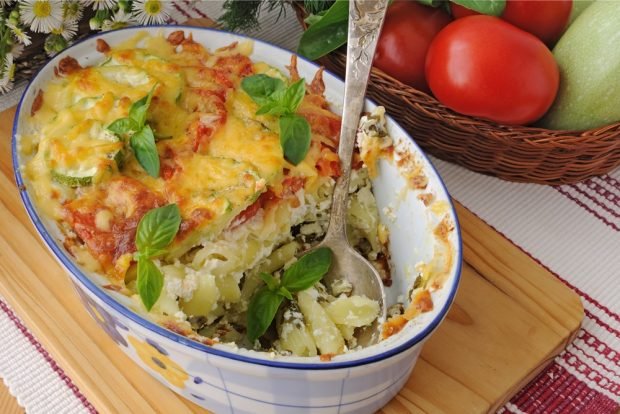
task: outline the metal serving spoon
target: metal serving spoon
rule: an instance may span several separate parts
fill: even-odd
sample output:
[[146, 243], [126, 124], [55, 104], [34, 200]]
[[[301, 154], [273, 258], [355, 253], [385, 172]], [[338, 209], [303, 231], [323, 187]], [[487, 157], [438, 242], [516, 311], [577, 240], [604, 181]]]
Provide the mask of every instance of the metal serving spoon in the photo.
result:
[[380, 322], [386, 319], [385, 293], [380, 275], [370, 263], [351, 247], [347, 240], [346, 229], [347, 204], [353, 151], [370, 71], [376, 47], [389, 0], [350, 0], [349, 5], [349, 16], [346, 72], [342, 123], [338, 155], [340, 159], [342, 173], [336, 182], [333, 195], [329, 225], [324, 240], [320, 243], [319, 247], [329, 247], [333, 253], [332, 267], [323, 280], [329, 291], [334, 281], [345, 279], [353, 286], [352, 294], [363, 295], [380, 303], [380, 317], [369, 327], [356, 333], [358, 344], [364, 346], [372, 345], [378, 341]]

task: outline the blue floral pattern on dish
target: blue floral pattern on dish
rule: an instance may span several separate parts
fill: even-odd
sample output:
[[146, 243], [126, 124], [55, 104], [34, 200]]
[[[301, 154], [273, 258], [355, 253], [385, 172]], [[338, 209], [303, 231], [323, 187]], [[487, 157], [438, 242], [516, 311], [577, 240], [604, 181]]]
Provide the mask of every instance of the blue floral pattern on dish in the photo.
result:
[[93, 318], [116, 343], [125, 347], [129, 346], [128, 345], [122, 334], [116, 329], [119, 328], [128, 332], [128, 328], [124, 325], [115, 317], [100, 306], [84, 292], [82, 290], [78, 285], [74, 283], [74, 286], [81, 300], [89, 313]]

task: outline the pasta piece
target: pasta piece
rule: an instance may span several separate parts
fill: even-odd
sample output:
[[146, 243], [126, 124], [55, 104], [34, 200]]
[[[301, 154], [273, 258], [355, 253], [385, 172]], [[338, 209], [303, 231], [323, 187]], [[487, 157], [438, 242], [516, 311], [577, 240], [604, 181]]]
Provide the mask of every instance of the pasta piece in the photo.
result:
[[345, 325], [337, 324], [337, 326], [346, 341], [349, 343], [355, 339], [354, 335], [355, 327], [354, 327], [350, 325]]
[[333, 322], [340, 325], [346, 325], [354, 327], [362, 327], [370, 324], [378, 317], [379, 311], [379, 306], [378, 302], [363, 296], [356, 295], [349, 297], [342, 295], [334, 301], [325, 306], [325, 310]]
[[278, 335], [280, 339], [278, 343], [278, 349], [289, 351], [294, 355], [301, 356], [317, 356], [317, 351], [315, 341], [305, 325], [303, 315], [295, 303], [292, 301], [288, 308], [283, 312], [282, 317], [277, 325]]
[[216, 284], [215, 277], [211, 274], [201, 272], [197, 274], [198, 285], [191, 299], [192, 300], [182, 302], [182, 310], [188, 315], [200, 315], [209, 316], [212, 311], [215, 310], [220, 294]]
[[339, 354], [343, 352], [345, 347], [344, 338], [337, 327], [320, 304], [316, 301], [317, 293], [313, 287], [304, 291], [298, 292], [297, 296], [299, 306], [302, 312], [309, 330], [313, 337], [317, 347], [321, 354]]
[[234, 303], [239, 301], [241, 297], [241, 293], [238, 282], [238, 278], [233, 275], [224, 276], [216, 277], [215, 281], [217, 286], [219, 290], [220, 296], [219, 300], [228, 303]]

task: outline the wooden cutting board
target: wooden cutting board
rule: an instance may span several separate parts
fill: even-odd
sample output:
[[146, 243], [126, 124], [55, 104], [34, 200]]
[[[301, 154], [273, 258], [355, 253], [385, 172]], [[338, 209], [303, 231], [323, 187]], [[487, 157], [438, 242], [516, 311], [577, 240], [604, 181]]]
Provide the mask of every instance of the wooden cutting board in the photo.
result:
[[[462, 279], [456, 299], [444, 322], [426, 344], [412, 375], [405, 387], [381, 412], [387, 414], [419, 413], [479, 413], [494, 412], [538, 373], [571, 341], [579, 328], [583, 317], [583, 308], [577, 295], [511, 243], [458, 203], [457, 210], [463, 232], [464, 260]], [[205, 411], [167, 389], [132, 362], [88, 315], [76, 296], [68, 278], [41, 243], [23, 208], [14, 182], [11, 158], [10, 137], [15, 109], [0, 113], [0, 292], [93, 405], [102, 413], [144, 413], [148, 412], [179, 413]]]

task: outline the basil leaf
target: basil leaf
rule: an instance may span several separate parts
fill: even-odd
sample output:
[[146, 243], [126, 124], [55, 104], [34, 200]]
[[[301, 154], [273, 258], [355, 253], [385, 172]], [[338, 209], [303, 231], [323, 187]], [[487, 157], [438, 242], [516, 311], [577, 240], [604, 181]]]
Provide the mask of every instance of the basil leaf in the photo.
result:
[[291, 292], [298, 292], [309, 288], [322, 279], [322, 278], [328, 271], [331, 265], [332, 259], [332, 253], [330, 249], [326, 247], [322, 247], [312, 251], [302, 257], [285, 271], [281, 280], [281, 285]]
[[305, 157], [310, 147], [311, 135], [311, 131], [310, 126], [306, 119], [298, 115], [290, 114], [281, 117], [279, 121], [280, 131], [280, 142], [285, 158], [294, 165], [299, 164]]
[[163, 276], [158, 267], [154, 264], [152, 260], [141, 257], [138, 261], [137, 270], [137, 276], [136, 287], [142, 302], [147, 310], [150, 311], [159, 298], [163, 287]]
[[287, 107], [282, 105], [280, 101], [274, 100], [268, 102], [262, 106], [257, 110], [256, 115], [266, 115], [264, 114], [272, 115], [276, 115], [278, 116], [283, 115], [289, 112]]
[[153, 130], [147, 125], [130, 137], [130, 144], [139, 163], [149, 175], [155, 178], [159, 176], [160, 164], [159, 156], [155, 142]]
[[283, 296], [270, 290], [266, 287], [263, 287], [255, 294], [249, 304], [247, 312], [247, 336], [250, 341], [253, 342], [265, 333], [265, 332], [271, 324], [277, 312], [279, 307], [283, 300]]
[[302, 35], [297, 52], [311, 60], [315, 60], [338, 48], [346, 43], [348, 32], [348, 10], [349, 8], [347, 0], [337, 0], [327, 11], [322, 18], [307, 29]]
[[139, 130], [137, 123], [131, 118], [127, 117], [125, 118], [121, 118], [116, 120], [109, 125], [106, 129], [112, 132], [118, 136], [124, 138], [131, 132], [135, 132]]
[[137, 130], [141, 129], [145, 124], [147, 111], [150, 105], [157, 84], [155, 84], [147, 95], [139, 100], [133, 103], [129, 111], [129, 118], [133, 119], [137, 125]]
[[256, 102], [260, 105], [264, 105], [271, 101], [271, 97], [274, 92], [285, 89], [285, 85], [282, 80], [262, 74], [258, 74], [244, 78], [241, 83], [242, 89]]
[[294, 300], [290, 291], [284, 287], [281, 286], [277, 291], [278, 294], [290, 300]]
[[135, 242], [140, 253], [139, 258], [148, 255], [144, 258], [149, 258], [157, 254], [161, 254], [166, 247], [172, 242], [178, 231], [181, 221], [180, 211], [176, 204], [171, 204], [148, 211], [140, 220], [137, 228]]
[[301, 78], [296, 82], [289, 86], [284, 93], [281, 102], [282, 106], [288, 109], [288, 112], [295, 113], [302, 101], [305, 95], [305, 79]]
[[506, 4], [506, 0], [451, 0], [455, 3], [467, 8], [478, 12], [484, 14], [496, 16], [500, 16], [503, 12]]
[[279, 286], [279, 282], [276, 278], [269, 274], [264, 272], [261, 272], [259, 276], [261, 277], [261, 278], [266, 284], [269, 290], [273, 291], [277, 290]]

